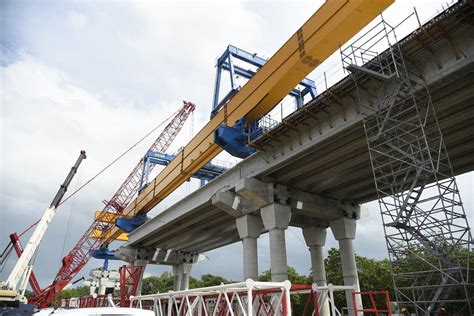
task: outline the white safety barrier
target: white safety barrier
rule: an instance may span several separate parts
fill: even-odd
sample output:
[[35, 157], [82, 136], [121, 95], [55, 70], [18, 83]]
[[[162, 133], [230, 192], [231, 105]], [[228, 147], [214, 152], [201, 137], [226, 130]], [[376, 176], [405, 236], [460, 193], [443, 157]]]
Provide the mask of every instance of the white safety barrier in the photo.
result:
[[[313, 291], [317, 293], [318, 303], [319, 308], [318, 312], [321, 313], [323, 307], [326, 300], [328, 301], [331, 311], [331, 315], [336, 316], [341, 316], [342, 314], [335, 305], [334, 296], [334, 292], [341, 291], [349, 291], [353, 292], [356, 288], [356, 286], [338, 286], [331, 284], [326, 285], [328, 286], [318, 286], [315, 282], [312, 286]], [[353, 307], [347, 307], [351, 309]]]
[[[341, 312], [336, 308], [334, 300], [334, 291], [347, 291], [354, 293], [355, 286], [337, 286], [330, 284], [326, 286], [319, 286], [315, 284], [292, 284], [288, 281], [282, 282], [259, 282], [249, 279], [245, 282], [237, 283], [188, 290], [130, 297], [130, 307], [153, 311], [156, 316], [290, 316], [292, 312], [290, 299], [292, 295], [300, 296], [299, 302], [303, 302], [304, 307], [303, 311], [299, 311], [300, 316], [314, 316], [325, 315], [342, 316]], [[118, 300], [110, 295], [95, 295], [78, 298], [72, 298], [68, 300], [62, 299], [60, 307], [67, 308], [117, 307]], [[351, 310], [355, 307], [351, 306], [346, 308]], [[357, 316], [364, 314], [361, 312], [357, 312]]]
[[131, 307], [153, 310], [157, 316], [167, 316], [172, 315], [176, 316], [227, 315], [235, 316], [239, 315], [248, 316], [255, 316], [264, 315], [268, 316], [279, 315], [291, 315], [290, 293], [291, 285], [290, 281], [280, 282], [259, 282], [248, 279], [246, 282], [236, 283], [189, 290], [130, 297]]

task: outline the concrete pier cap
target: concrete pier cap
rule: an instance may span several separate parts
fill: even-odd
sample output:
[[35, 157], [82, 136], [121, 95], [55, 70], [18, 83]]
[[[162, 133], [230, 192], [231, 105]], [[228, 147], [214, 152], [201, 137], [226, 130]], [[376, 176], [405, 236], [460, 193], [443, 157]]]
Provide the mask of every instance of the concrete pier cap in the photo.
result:
[[317, 246], [324, 246], [326, 241], [327, 229], [327, 227], [315, 226], [311, 226], [302, 229], [303, 235], [306, 243], [308, 247]]
[[238, 217], [236, 220], [236, 224], [240, 239], [241, 238], [248, 238], [246, 237], [258, 238], [260, 235], [262, 229], [263, 223], [262, 225], [262, 220], [260, 217], [253, 215], [243, 215], [245, 216]]
[[274, 203], [268, 205], [261, 208], [261, 215], [264, 225], [267, 230], [279, 229], [283, 230], [288, 228], [291, 217], [291, 210], [290, 206]]
[[336, 240], [347, 239], [355, 239], [356, 231], [356, 220], [345, 217], [343, 217], [336, 220], [330, 222], [330, 226], [334, 236]]
[[273, 190], [271, 189], [274, 184], [268, 183], [264, 183], [254, 178], [243, 178], [236, 183], [235, 190], [237, 194], [258, 207], [262, 207], [269, 204], [273, 200], [272, 195]]

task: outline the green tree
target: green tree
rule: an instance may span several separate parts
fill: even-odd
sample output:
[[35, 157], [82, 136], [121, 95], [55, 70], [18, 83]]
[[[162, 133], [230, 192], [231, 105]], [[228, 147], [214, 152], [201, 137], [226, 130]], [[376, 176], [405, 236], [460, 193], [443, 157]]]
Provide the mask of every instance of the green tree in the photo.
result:
[[[344, 284], [343, 280], [342, 267], [340, 255], [339, 250], [335, 248], [328, 249], [328, 255], [325, 260], [325, 264], [326, 272], [328, 283], [331, 283], [335, 285], [342, 285]], [[345, 293], [338, 291], [334, 293], [334, 299], [336, 307], [339, 309], [346, 306]]]
[[[295, 268], [289, 266], [288, 269], [288, 277], [290, 282], [296, 284], [311, 284], [312, 282], [312, 278], [309, 274], [308, 276], [298, 274]], [[259, 281], [266, 282], [271, 281], [271, 269], [269, 269], [261, 273], [258, 278]]]
[[[438, 266], [438, 259], [432, 249], [419, 245], [406, 247], [404, 253], [396, 258], [394, 269], [399, 276], [397, 279], [397, 287], [402, 288], [407, 288], [411, 287], [413, 282], [419, 285], [428, 284], [439, 284], [443, 283], [440, 272], [430, 273], [434, 268]], [[446, 243], [439, 239], [436, 239], [431, 242], [436, 245], [448, 256], [443, 259], [451, 262], [455, 268], [450, 271], [452, 277], [456, 278], [460, 278], [460, 272], [465, 279], [466, 284], [474, 284], [474, 274], [467, 271], [471, 269], [474, 256], [474, 250], [468, 251], [467, 247], [460, 245], [451, 245]], [[451, 288], [448, 295], [444, 300], [451, 301], [466, 297], [466, 293], [463, 288], [459, 287], [455, 289]], [[460, 307], [460, 303], [447, 303], [441, 307], [449, 314], [458, 314]], [[472, 300], [474, 297], [474, 286], [467, 286], [467, 296]], [[406, 308], [411, 312], [415, 312], [414, 306], [399, 306]], [[410, 291], [405, 289], [404, 293], [410, 295]], [[406, 273], [409, 277], [399, 277]], [[416, 278], [412, 277], [416, 272]], [[469, 275], [469, 280], [465, 278]]]
[[234, 281], [230, 281], [220, 276], [216, 276], [211, 274], [206, 274], [201, 276], [201, 280], [197, 283], [198, 286], [196, 287], [206, 287], [219, 285], [223, 283], [226, 284], [231, 283]]
[[[392, 295], [393, 291], [393, 285], [390, 264], [387, 259], [379, 260], [364, 257], [356, 255], [356, 263], [358, 272], [360, 287], [362, 291], [379, 290], [383, 291], [388, 290]], [[339, 250], [335, 248], [331, 248], [328, 252], [328, 256], [325, 260], [326, 269], [328, 282], [329, 282], [335, 285], [344, 285], [342, 270], [342, 267]], [[346, 305], [345, 296], [344, 292], [336, 292], [334, 296], [336, 305], [339, 308]], [[363, 302], [365, 306], [371, 306], [371, 304], [367, 297], [363, 297]], [[383, 306], [383, 297], [377, 297], [378, 306]]]
[[[288, 267], [288, 277], [289, 281], [293, 284], [312, 284], [312, 278], [309, 274], [308, 276], [298, 274], [296, 270], [292, 267]], [[302, 295], [292, 295], [291, 300], [292, 310], [294, 315], [302, 315], [305, 303], [307, 299], [307, 294]], [[259, 281], [266, 282], [271, 281], [271, 269], [270, 269], [263, 272], [258, 278]], [[314, 305], [313, 304], [312, 300], [310, 300], [310, 304], [309, 308], [312, 309]]]
[[147, 277], [143, 279], [142, 292], [144, 294], [154, 294], [159, 292], [161, 293], [169, 291], [173, 289], [173, 278], [170, 273], [164, 272], [159, 276], [153, 276]]
[[53, 306], [57, 306], [61, 299], [67, 299], [75, 297], [79, 297], [89, 295], [90, 291], [88, 286], [77, 286], [79, 287], [65, 289], [60, 292], [55, 298], [52, 303]]
[[[151, 276], [143, 279], [142, 294], [151, 294], [167, 292], [173, 290], [173, 286], [174, 282], [172, 275], [168, 272], [164, 272], [159, 276]], [[220, 276], [216, 276], [211, 274], [206, 274], [201, 276], [201, 279], [197, 279], [193, 277], [190, 277], [189, 288], [198, 288], [219, 285], [222, 283], [226, 284], [234, 282], [226, 279]]]

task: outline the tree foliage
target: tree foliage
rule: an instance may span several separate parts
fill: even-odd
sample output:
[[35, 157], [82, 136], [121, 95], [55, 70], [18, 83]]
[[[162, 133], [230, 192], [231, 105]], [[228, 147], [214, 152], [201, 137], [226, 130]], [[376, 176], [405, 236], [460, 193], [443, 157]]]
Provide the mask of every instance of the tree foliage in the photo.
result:
[[[356, 254], [356, 263], [361, 291], [369, 291], [373, 290], [388, 291], [392, 296], [393, 284], [391, 273], [390, 263], [387, 259], [379, 260], [363, 257]], [[326, 269], [328, 282], [337, 285], [342, 285], [344, 284], [340, 254], [339, 250], [335, 248], [331, 248], [328, 252], [328, 256], [325, 260]], [[335, 297], [336, 307], [346, 306], [345, 295], [343, 292], [336, 292]], [[366, 306], [371, 306], [370, 302], [364, 302]], [[382, 297], [378, 297], [378, 301], [382, 300]]]
[[[289, 281], [293, 284], [312, 284], [312, 275], [302, 275], [298, 274], [296, 270], [292, 267], [288, 267], [288, 277]], [[302, 315], [304, 307], [307, 297], [307, 295], [292, 295], [291, 300], [292, 310], [294, 315]], [[271, 281], [271, 269], [270, 269], [263, 272], [258, 278], [259, 282], [260, 281], [266, 282]], [[311, 301], [310, 309], [312, 307], [313, 302]]]
[[[151, 276], [143, 279], [143, 283], [142, 294], [151, 294], [167, 292], [173, 290], [173, 277], [169, 272], [165, 272], [158, 276]], [[199, 279], [193, 278], [195, 277], [190, 277], [189, 286], [191, 288], [197, 288], [213, 286], [223, 284], [233, 283], [235, 281], [230, 281], [220, 276], [216, 276], [211, 274], [205, 274]]]
[[85, 296], [89, 295], [90, 291], [88, 286], [77, 286], [79, 287], [65, 289], [60, 292], [55, 298], [52, 303], [53, 307], [57, 305], [61, 299], [69, 299], [69, 298]]

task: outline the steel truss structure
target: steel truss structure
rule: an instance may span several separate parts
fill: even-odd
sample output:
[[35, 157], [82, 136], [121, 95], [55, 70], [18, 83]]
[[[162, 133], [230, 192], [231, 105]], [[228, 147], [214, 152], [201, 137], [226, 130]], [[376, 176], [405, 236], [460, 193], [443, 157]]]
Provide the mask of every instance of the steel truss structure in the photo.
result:
[[[336, 308], [334, 298], [334, 292], [348, 290], [353, 292], [354, 286], [336, 286], [331, 284], [320, 287], [316, 284], [292, 284], [288, 281], [280, 282], [261, 282], [248, 279], [244, 282], [236, 283], [187, 290], [130, 297], [131, 307], [150, 310], [154, 311], [157, 316], [194, 315], [211, 315], [222, 316], [226, 315], [245, 316], [292, 316], [292, 304], [290, 298], [294, 295], [298, 295], [304, 304], [303, 310], [299, 312], [298, 316], [319, 316], [322, 311], [322, 307], [326, 301], [328, 302], [332, 315], [342, 315], [341, 311]], [[381, 311], [374, 307], [376, 313]], [[387, 311], [391, 315], [389, 305]], [[361, 294], [355, 291], [356, 296]]]
[[153, 310], [158, 316], [187, 315], [264, 315], [268, 316], [272, 315], [291, 315], [290, 292], [291, 284], [289, 281], [281, 282], [258, 282], [249, 279], [245, 282], [230, 284], [225, 284], [204, 288], [158, 294], [140, 296], [131, 298], [131, 306], [137, 308]]
[[[415, 314], [433, 314], [445, 310], [453, 314], [474, 314], [473, 279], [470, 263], [472, 238], [463, 205], [438, 123], [429, 91], [423, 80], [415, 74], [416, 64], [406, 62], [400, 42], [396, 38], [395, 30], [408, 20], [417, 18], [416, 11], [401, 23], [393, 27], [381, 17], [381, 22], [340, 52], [344, 68], [350, 71], [357, 87], [370, 159], [372, 167], [391, 265], [397, 303]], [[378, 49], [388, 44], [389, 48], [380, 53]], [[408, 36], [417, 36], [418, 30]], [[425, 31], [430, 26], [419, 27]]]
[[[97, 295], [66, 299], [60, 301], [59, 307], [66, 308], [111, 307], [131, 307], [152, 311], [159, 316], [166, 316], [213, 315], [220, 316], [229, 315], [262, 316], [285, 315], [289, 316], [295, 313], [299, 316], [315, 316], [324, 315], [323, 307], [327, 302], [331, 315], [341, 316], [343, 311], [338, 309], [335, 304], [334, 293], [340, 291], [354, 291], [354, 286], [339, 286], [330, 284], [321, 287], [316, 284], [292, 284], [288, 281], [282, 282], [259, 282], [249, 279], [244, 282], [178, 291], [137, 296], [129, 296], [130, 300], [115, 298], [110, 294], [106, 295]], [[376, 315], [392, 315], [388, 291], [372, 291], [368, 292], [352, 292], [353, 297], [364, 295], [371, 306], [356, 311], [360, 313], [372, 313]], [[295, 302], [290, 299], [295, 296], [301, 305], [299, 311], [293, 311], [292, 307]]]

